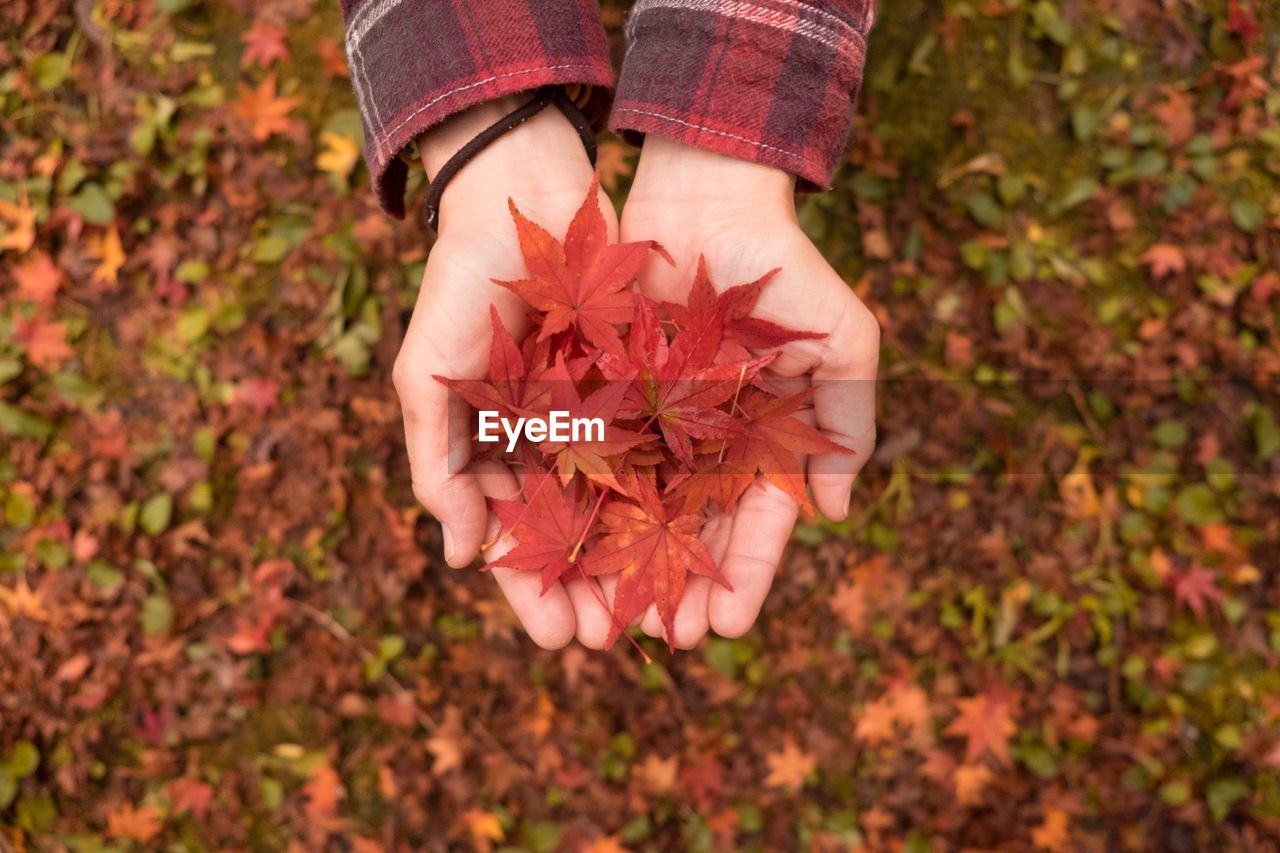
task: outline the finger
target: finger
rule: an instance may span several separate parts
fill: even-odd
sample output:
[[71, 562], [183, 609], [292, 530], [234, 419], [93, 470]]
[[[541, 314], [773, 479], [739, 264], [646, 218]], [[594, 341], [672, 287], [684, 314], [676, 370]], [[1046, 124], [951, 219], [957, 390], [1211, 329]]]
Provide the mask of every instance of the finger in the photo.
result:
[[611, 613], [605, 605], [605, 597], [596, 579], [578, 575], [574, 569], [574, 577], [566, 577], [563, 584], [573, 608], [576, 622], [576, 637], [583, 646], [592, 649], [601, 649], [605, 648], [612, 623]]
[[[560, 583], [556, 583], [543, 594], [540, 573], [503, 567], [495, 567], [490, 570], [513, 611], [532, 640], [543, 649], [559, 649], [568, 644], [574, 637], [576, 626], [574, 610], [568, 595]], [[519, 492], [516, 479], [508, 469], [504, 477], [501, 470], [506, 468], [496, 463], [487, 463], [477, 467], [478, 480], [489, 497], [512, 498]], [[499, 539], [499, 527], [496, 517], [491, 517], [487, 532], [489, 541], [497, 540], [485, 553], [486, 562], [493, 563], [517, 544], [513, 538]]]
[[734, 638], [744, 635], [754, 624], [771, 584], [783, 551], [790, 537], [798, 512], [798, 506], [794, 500], [772, 483], [756, 483], [744, 493], [735, 512], [724, 559], [720, 567], [732, 590], [715, 583], [710, 592], [708, 614], [711, 629], [722, 636]]
[[471, 449], [465, 402], [434, 380], [432, 374], [441, 372], [429, 356], [416, 359], [413, 352], [406, 350], [396, 362], [393, 380], [401, 401], [414, 495], [441, 524], [445, 559], [453, 568], [466, 566], [476, 558], [484, 538], [486, 515], [483, 493], [473, 474], [466, 469]]
[[654, 638], [663, 638], [665, 635], [665, 627], [662, 623], [656, 604], [652, 602], [645, 610], [641, 619], [641, 629], [648, 636]]
[[825, 453], [810, 456], [807, 465], [808, 482], [817, 508], [829, 519], [837, 521], [846, 518], [854, 479], [870, 457], [875, 445], [875, 384], [879, 351], [879, 328], [874, 318], [866, 308], [854, 300], [851, 307], [841, 314], [842, 319], [830, 335], [825, 358], [813, 371], [813, 404], [817, 427], [833, 442], [851, 450], [852, 454]]

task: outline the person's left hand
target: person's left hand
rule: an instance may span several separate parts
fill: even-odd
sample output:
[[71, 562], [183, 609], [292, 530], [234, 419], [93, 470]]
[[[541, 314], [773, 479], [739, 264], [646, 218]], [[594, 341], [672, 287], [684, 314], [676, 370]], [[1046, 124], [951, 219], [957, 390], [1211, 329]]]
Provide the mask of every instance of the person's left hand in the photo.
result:
[[[876, 320], [800, 229], [794, 209], [794, 178], [781, 170], [713, 153], [652, 135], [647, 138], [621, 222], [621, 240], [655, 239], [674, 257], [675, 265], [653, 258], [641, 273], [640, 286], [653, 299], [685, 302], [701, 255], [705, 256], [711, 280], [717, 290], [752, 281], [777, 266], [782, 270], [765, 287], [753, 314], [789, 328], [825, 333], [825, 338], [787, 343], [765, 374], [813, 385], [812, 409], [805, 413], [826, 437], [854, 452], [809, 457], [805, 477], [817, 509], [835, 521], [846, 517], [854, 476], [870, 456], [875, 444], [874, 398], [880, 331]], [[754, 625], [797, 517], [797, 503], [775, 485], [760, 481], [745, 492], [734, 513], [709, 520], [702, 537], [734, 589], [727, 589], [703, 577], [690, 578], [675, 618], [675, 646], [691, 648], [711, 629], [726, 637], [740, 637]], [[665, 631], [654, 605], [641, 619], [644, 632], [661, 638]], [[612, 595], [612, 584], [603, 583], [606, 595]]]

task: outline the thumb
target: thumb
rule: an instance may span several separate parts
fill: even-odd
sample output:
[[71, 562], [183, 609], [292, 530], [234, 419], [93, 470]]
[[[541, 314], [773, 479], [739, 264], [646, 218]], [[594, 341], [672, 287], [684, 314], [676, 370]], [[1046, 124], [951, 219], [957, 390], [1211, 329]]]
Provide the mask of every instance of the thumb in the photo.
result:
[[830, 440], [851, 450], [851, 454], [828, 453], [811, 455], [807, 463], [808, 482], [818, 509], [830, 520], [841, 520], [847, 515], [853, 482], [857, 474], [868, 460], [875, 447], [875, 400], [880, 334], [874, 315], [849, 292], [848, 306], [841, 311], [826, 341], [827, 351], [813, 372], [813, 404], [817, 428]]
[[414, 495], [433, 516], [441, 522], [445, 560], [452, 568], [466, 566], [477, 557], [484, 539], [487, 517], [484, 495], [474, 474], [467, 469], [471, 451], [466, 403], [430, 378], [433, 371], [429, 364], [403, 365], [403, 359], [397, 361], [392, 378], [401, 400]]

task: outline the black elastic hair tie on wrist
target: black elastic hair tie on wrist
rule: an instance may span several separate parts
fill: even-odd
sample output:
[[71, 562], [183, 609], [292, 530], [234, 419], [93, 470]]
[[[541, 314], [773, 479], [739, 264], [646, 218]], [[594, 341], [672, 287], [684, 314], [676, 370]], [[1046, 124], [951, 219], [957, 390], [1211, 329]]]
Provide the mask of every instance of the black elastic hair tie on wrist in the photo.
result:
[[578, 132], [593, 168], [596, 162], [597, 152], [595, 135], [590, 122], [560, 86], [549, 86], [538, 90], [530, 101], [509, 113], [482, 131], [463, 146], [448, 160], [429, 184], [424, 205], [424, 217], [427, 227], [434, 231], [438, 230], [439, 208], [443, 194], [450, 180], [477, 154], [501, 136], [533, 117], [548, 105], [555, 104]]

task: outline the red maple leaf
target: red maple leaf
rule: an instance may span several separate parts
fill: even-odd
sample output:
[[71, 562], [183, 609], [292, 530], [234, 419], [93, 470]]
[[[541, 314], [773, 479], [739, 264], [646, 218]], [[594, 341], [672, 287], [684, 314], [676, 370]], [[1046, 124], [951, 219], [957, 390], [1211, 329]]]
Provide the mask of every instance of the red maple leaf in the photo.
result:
[[532, 384], [527, 381], [528, 374], [525, 357], [515, 339], [505, 327], [496, 309], [490, 306], [492, 330], [489, 361], [489, 374], [487, 380], [464, 380], [435, 376], [434, 378], [458, 393], [476, 409], [496, 411], [503, 417], [516, 417], [538, 408], [545, 402], [548, 391], [546, 384]]
[[512, 290], [540, 313], [538, 341], [568, 330], [575, 330], [590, 345], [621, 355], [623, 348], [616, 326], [629, 322], [632, 311], [632, 297], [626, 287], [633, 281], [651, 249], [664, 252], [653, 240], [610, 245], [597, 198], [598, 183], [594, 180], [586, 198], [571, 223], [563, 243], [520, 213], [512, 201], [509, 205], [517, 230], [529, 278], [513, 281], [493, 281]]
[[237, 400], [247, 405], [258, 413], [263, 414], [272, 408], [277, 404], [281, 387], [279, 383], [273, 380], [256, 377], [251, 377], [239, 382], [235, 394]]
[[560, 354], [551, 370], [543, 375], [548, 391], [548, 411], [566, 412], [569, 418], [598, 419], [605, 425], [599, 438], [590, 428], [580, 429], [576, 440], [562, 441], [547, 440], [538, 444], [542, 453], [552, 457], [563, 484], [567, 484], [576, 471], [580, 471], [591, 481], [619, 492], [623, 491], [613, 472], [618, 469], [620, 457], [632, 448], [653, 440], [653, 436], [621, 428], [614, 423], [627, 388], [623, 383], [606, 383], [587, 396], [585, 400], [579, 398], [564, 357]]
[[1225, 26], [1226, 30], [1239, 38], [1242, 43], [1247, 47], [1262, 34], [1262, 29], [1258, 21], [1253, 15], [1249, 4], [1243, 0], [1230, 0], [1228, 7], [1228, 16]]
[[1198, 565], [1194, 565], [1185, 571], [1170, 575], [1175, 598], [1179, 603], [1187, 606], [1199, 619], [1205, 616], [1206, 602], [1222, 603], [1225, 594], [1216, 586], [1216, 572]]
[[709, 577], [731, 590], [731, 584], [721, 573], [704, 544], [696, 537], [704, 521], [698, 515], [670, 513], [649, 478], [630, 474], [624, 486], [634, 500], [613, 499], [606, 503], [600, 513], [600, 520], [608, 533], [588, 551], [582, 569], [588, 575], [620, 574], [613, 601], [614, 623], [609, 639], [610, 644], [619, 634], [621, 629], [644, 611], [650, 603], [655, 603], [665, 628], [669, 646], [674, 650], [674, 617], [689, 573]]
[[249, 30], [240, 37], [246, 47], [241, 57], [241, 68], [248, 68], [255, 63], [266, 70], [277, 60], [287, 60], [290, 56], [290, 52], [284, 40], [287, 32], [282, 28], [258, 19]]
[[526, 477], [523, 490], [524, 499], [492, 499], [491, 504], [501, 523], [505, 534], [515, 538], [517, 545], [490, 565], [540, 572], [543, 594], [575, 565], [592, 518], [578, 482], [564, 489], [550, 472], [535, 472]]
[[171, 780], [167, 786], [171, 801], [171, 811], [176, 814], [187, 810], [198, 819], [203, 820], [207, 814], [213, 798], [213, 788], [205, 782], [190, 776], [184, 776]]
[[769, 321], [751, 316], [764, 287], [780, 270], [775, 268], [753, 282], [731, 287], [717, 295], [710, 280], [704, 257], [700, 256], [697, 271], [686, 306], [664, 302], [662, 306], [680, 330], [670, 345], [681, 354], [677, 357], [691, 365], [708, 366], [719, 357], [737, 361], [745, 360], [750, 357], [750, 350], [776, 348], [797, 340], [823, 338], [821, 333], [791, 330]]
[[723, 765], [709, 754], [694, 761], [685, 763], [679, 772], [678, 787], [692, 799], [700, 811], [706, 811], [723, 788], [724, 770]]
[[[679, 472], [667, 484], [667, 493], [681, 499], [684, 513], [701, 513], [709, 504], [721, 512], [729, 512], [745, 491], [755, 480], [757, 466], [737, 459], [727, 459], [722, 451], [699, 455], [692, 470]], [[722, 448], [727, 449], [727, 444], [721, 443]]]
[[853, 453], [823, 436], [819, 431], [792, 416], [806, 403], [810, 394], [806, 392], [784, 397], [774, 397], [758, 389], [750, 388], [743, 392], [738, 404], [746, 420], [740, 433], [730, 439], [723, 458], [739, 476], [744, 469], [752, 469], [752, 474], [758, 473], [790, 495], [807, 513], [812, 514], [813, 508], [806, 491], [800, 456], [821, 453]]
[[691, 465], [693, 461], [693, 440], [728, 437], [738, 431], [738, 425], [730, 413], [719, 407], [733, 398], [776, 357], [774, 353], [740, 362], [725, 362], [697, 368], [668, 344], [665, 334], [649, 300], [637, 296], [629, 340], [628, 361], [607, 352], [600, 359], [601, 369], [607, 379], [618, 381], [631, 379], [633, 384], [620, 415], [624, 417], [641, 417], [658, 426], [668, 446], [678, 459]]

